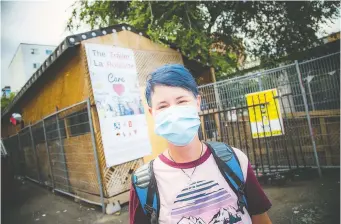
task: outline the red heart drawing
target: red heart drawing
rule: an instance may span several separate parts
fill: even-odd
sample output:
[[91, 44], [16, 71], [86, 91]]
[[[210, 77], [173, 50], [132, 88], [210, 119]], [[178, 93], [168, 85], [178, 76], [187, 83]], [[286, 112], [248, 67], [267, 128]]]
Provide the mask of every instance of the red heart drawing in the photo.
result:
[[125, 89], [124, 85], [120, 84], [113, 84], [113, 88], [116, 93], [120, 96], [124, 93]]

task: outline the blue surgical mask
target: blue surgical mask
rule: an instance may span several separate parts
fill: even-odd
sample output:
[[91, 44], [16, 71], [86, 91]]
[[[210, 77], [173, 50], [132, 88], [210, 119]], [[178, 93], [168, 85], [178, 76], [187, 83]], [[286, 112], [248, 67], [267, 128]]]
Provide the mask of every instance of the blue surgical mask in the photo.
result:
[[155, 133], [158, 135], [163, 137], [173, 144], [177, 146], [184, 146], [189, 144], [194, 138], [198, 132], [198, 129], [200, 125], [200, 119], [198, 113], [197, 107], [193, 106], [172, 106], [160, 112], [154, 117], [155, 121]]

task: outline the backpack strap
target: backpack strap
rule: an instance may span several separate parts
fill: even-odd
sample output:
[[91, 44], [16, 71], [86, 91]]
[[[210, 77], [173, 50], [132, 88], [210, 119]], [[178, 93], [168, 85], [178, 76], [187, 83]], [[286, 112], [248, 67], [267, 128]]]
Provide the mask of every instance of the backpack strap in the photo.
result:
[[225, 143], [217, 142], [207, 142], [208, 147], [211, 151], [220, 171], [231, 188], [237, 196], [238, 200], [237, 204], [238, 206], [238, 210], [244, 214], [244, 206], [247, 210], [247, 202], [244, 191], [245, 187], [245, 183], [243, 174], [238, 158], [235, 153], [233, 149]]
[[154, 159], [152, 161], [142, 166], [135, 171], [132, 176], [132, 183], [139, 199], [142, 208], [145, 214], [147, 215], [151, 222], [151, 224], [158, 224], [158, 219], [160, 207], [159, 196], [155, 176], [153, 170], [153, 165]]

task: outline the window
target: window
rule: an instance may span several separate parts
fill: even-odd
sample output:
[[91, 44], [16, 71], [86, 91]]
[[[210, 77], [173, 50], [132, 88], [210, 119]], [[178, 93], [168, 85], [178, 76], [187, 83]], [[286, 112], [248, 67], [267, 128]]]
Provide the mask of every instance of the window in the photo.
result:
[[39, 54], [39, 53], [38, 49], [34, 48], [31, 49], [31, 54]]
[[67, 121], [67, 127], [69, 131], [70, 135], [70, 136], [74, 136], [83, 135], [90, 132], [90, 128], [89, 124], [87, 108], [69, 115], [66, 117]]
[[38, 69], [40, 67], [40, 63], [33, 63], [33, 67], [34, 69]]
[[52, 54], [52, 50], [47, 50], [45, 51], [47, 55], [48, 55]]

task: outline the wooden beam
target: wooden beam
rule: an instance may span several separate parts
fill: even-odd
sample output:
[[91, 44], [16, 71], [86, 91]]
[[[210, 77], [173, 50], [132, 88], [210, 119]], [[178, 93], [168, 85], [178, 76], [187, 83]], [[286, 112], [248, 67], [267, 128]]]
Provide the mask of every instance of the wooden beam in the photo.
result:
[[326, 164], [327, 166], [332, 165], [332, 156], [330, 144], [328, 136], [327, 126], [324, 117], [320, 117], [319, 120], [321, 132], [321, 137], [324, 145], [328, 145], [328, 147], [325, 147], [325, 155], [327, 164]]

